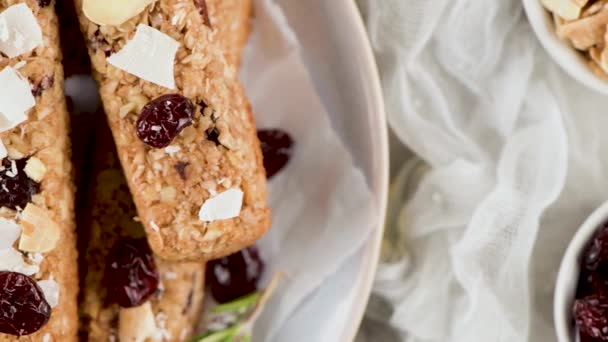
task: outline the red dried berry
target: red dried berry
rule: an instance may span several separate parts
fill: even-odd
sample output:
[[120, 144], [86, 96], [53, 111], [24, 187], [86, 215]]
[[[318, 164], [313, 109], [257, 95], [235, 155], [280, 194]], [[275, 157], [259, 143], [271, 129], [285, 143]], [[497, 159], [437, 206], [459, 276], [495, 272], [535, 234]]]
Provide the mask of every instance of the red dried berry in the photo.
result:
[[51, 310], [50, 306], [46, 300], [42, 291], [30, 277], [19, 273], [3, 271], [0, 274], [0, 332], [7, 334], [19, 336], [28, 335], [37, 331], [47, 323], [51, 314]]
[[18, 208], [22, 209], [31, 201], [32, 195], [36, 194], [39, 190], [39, 184], [27, 176], [24, 169], [28, 159], [24, 159], [14, 160], [6, 158], [2, 162], [3, 169], [0, 173], [0, 207], [4, 206], [14, 210]]
[[206, 275], [206, 280], [212, 295], [215, 300], [220, 303], [225, 303], [257, 291], [257, 283], [264, 271], [264, 264], [260, 257], [256, 247], [251, 246], [229, 256], [219, 259], [211, 261], [207, 264]]
[[52, 0], [39, 0], [37, 1], [39, 6], [39, 7], [43, 8], [49, 5], [50, 5], [51, 1]]
[[578, 342], [599, 342], [603, 340], [595, 338], [594, 338], [584, 333], [580, 333], [579, 336], [580, 337]]
[[604, 226], [595, 236], [591, 243], [587, 248], [584, 259], [584, 267], [590, 271], [594, 271], [600, 268], [600, 267], [608, 265], [608, 229]]
[[603, 340], [608, 341], [608, 300], [597, 295], [592, 295], [584, 298], [575, 300], [573, 311], [575, 321], [580, 331], [594, 338], [598, 338]]
[[602, 297], [608, 298], [608, 280], [603, 272], [593, 271], [587, 271], [589, 270], [581, 272], [581, 277], [577, 291], [577, 298], [581, 298], [589, 295], [596, 294]]
[[267, 130], [258, 130], [258, 137], [260, 141], [264, 159], [264, 166], [266, 170], [267, 178], [271, 178], [281, 170], [289, 162], [292, 152], [294, 142], [288, 133], [277, 129], [271, 129]]
[[137, 135], [143, 142], [154, 148], [162, 148], [168, 146], [179, 133], [186, 127], [191, 125], [193, 120], [195, 107], [191, 101], [185, 97], [178, 94], [167, 94], [159, 97], [151, 101], [143, 108], [136, 125]]
[[130, 238], [123, 238], [118, 241], [114, 245], [107, 256], [104, 277], [104, 284], [107, 290], [107, 302], [116, 303], [125, 308], [133, 307], [141, 305], [151, 296], [155, 293], [158, 287], [159, 278], [155, 262], [147, 242], [145, 238], [140, 239]]
[[209, 16], [207, 7], [206, 0], [194, 0], [195, 7], [197, 8], [203, 19], [204, 24], [210, 28], [212, 28]]

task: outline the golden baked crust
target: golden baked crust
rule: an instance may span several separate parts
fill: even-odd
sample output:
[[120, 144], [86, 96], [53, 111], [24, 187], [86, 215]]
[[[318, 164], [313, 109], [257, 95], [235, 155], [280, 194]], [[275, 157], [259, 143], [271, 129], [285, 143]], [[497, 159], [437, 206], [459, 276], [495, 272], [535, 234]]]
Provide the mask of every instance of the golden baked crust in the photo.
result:
[[[65, 103], [57, 18], [54, 11], [54, 2], [47, 6], [41, 8], [36, 0], [19, 1], [15, 0], [0, 0], [0, 11], [19, 3], [26, 3], [33, 12], [42, 30], [45, 45], [37, 48], [33, 52], [14, 58], [0, 58], [0, 71], [9, 65], [13, 66], [19, 62], [26, 62], [18, 71], [24, 76], [29, 79], [34, 91], [41, 93], [36, 98], [36, 106], [29, 114], [28, 120], [12, 130], [0, 133], [1, 138], [7, 149], [11, 158], [35, 157], [41, 160], [47, 170], [41, 182], [40, 191], [31, 201], [38, 206], [47, 210], [51, 219], [60, 226], [60, 238], [55, 248], [50, 252], [44, 254], [44, 258], [40, 266], [40, 272], [33, 277], [38, 280], [53, 278], [60, 286], [59, 304], [53, 309], [49, 322], [36, 333], [18, 338], [10, 335], [0, 334], [0, 341], [76, 341], [77, 329], [77, 304], [78, 282], [76, 242], [74, 216], [74, 189], [71, 178], [70, 147], [68, 136], [69, 119]], [[2, 207], [2, 216], [14, 218], [15, 212]]]
[[[231, 254], [256, 241], [270, 227], [270, 213], [266, 203], [266, 182], [261, 151], [249, 103], [237, 78], [237, 68], [226, 59], [215, 26], [221, 27], [224, 22], [232, 22], [231, 13], [220, 9], [225, 0], [208, 0], [207, 4], [212, 30], [206, 25], [193, 0], [160, 0], [149, 6], [145, 11], [118, 27], [99, 26], [89, 21], [82, 11], [82, 0], [74, 0], [88, 45], [106, 114], [118, 149], [118, 153], [141, 219], [145, 227], [151, 247], [161, 257], [173, 260], [196, 259], [211, 259]], [[193, 126], [187, 127], [171, 144], [180, 148], [179, 152], [170, 155], [162, 149], [150, 149], [136, 137], [135, 125], [140, 109], [150, 100], [164, 94], [175, 92], [142, 80], [106, 63], [106, 56], [120, 50], [133, 35], [138, 24], [151, 25], [182, 43], [176, 55], [175, 78], [179, 92], [198, 105]], [[237, 186], [244, 192], [243, 208], [238, 218], [212, 222], [201, 222], [198, 217], [199, 209], [214, 191], [221, 192]], [[219, 131], [220, 146], [208, 139], [206, 131], [213, 128]], [[203, 112], [199, 104], [208, 106]]]
[[[91, 341], [118, 341], [120, 324], [136, 326], [130, 322], [122, 322], [121, 310], [125, 310], [114, 304], [105, 304], [106, 290], [102, 285], [102, 278], [108, 252], [121, 237], [144, 237], [144, 230], [140, 223], [135, 221], [136, 211], [125, 179], [118, 162], [110, 131], [101, 112], [97, 130], [95, 148], [96, 153], [90, 185], [90, 215], [88, 224], [81, 225], [80, 230], [87, 238], [85, 257], [86, 269], [80, 304], [81, 326], [81, 339]], [[190, 337], [194, 326], [199, 319], [204, 291], [204, 262], [170, 262], [155, 258], [161, 284], [160, 289], [149, 301], [158, 326], [160, 336], [165, 336], [167, 341], [183, 341]]]

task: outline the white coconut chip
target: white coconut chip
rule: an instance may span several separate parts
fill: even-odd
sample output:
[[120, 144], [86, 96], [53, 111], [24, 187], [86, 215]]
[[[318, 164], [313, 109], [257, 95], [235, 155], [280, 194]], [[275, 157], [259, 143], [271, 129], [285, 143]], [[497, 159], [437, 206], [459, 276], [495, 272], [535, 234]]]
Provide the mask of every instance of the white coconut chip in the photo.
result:
[[120, 51], [114, 54], [107, 59], [108, 63], [119, 69], [123, 70], [149, 82], [171, 89], [175, 89], [174, 67], [175, 55], [180, 45], [181, 44], [169, 36], [158, 30], [146, 25], [140, 24], [137, 28], [135, 35]]
[[31, 51], [37, 47], [43, 45], [43, 37], [41, 29], [31, 9], [24, 3], [11, 6], [0, 14], [0, 51], [10, 58], [13, 58]]
[[23, 122], [27, 120], [27, 111], [34, 107], [36, 103], [31, 91], [31, 87], [28, 81], [20, 76], [18, 72], [11, 67], [5, 67], [0, 73], [0, 83], [2, 86], [2, 92], [0, 92], [0, 132], [13, 128]]
[[239, 189], [230, 189], [207, 200], [202, 206], [199, 212], [199, 218], [201, 221], [208, 222], [229, 219], [239, 216], [242, 206], [244, 193]]

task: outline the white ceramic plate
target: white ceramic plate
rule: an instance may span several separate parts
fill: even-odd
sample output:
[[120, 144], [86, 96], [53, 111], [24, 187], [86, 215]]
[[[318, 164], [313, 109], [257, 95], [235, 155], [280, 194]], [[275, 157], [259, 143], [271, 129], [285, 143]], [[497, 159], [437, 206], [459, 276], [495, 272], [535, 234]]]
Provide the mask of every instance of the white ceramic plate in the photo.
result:
[[[333, 335], [335, 341], [350, 341], [354, 339], [367, 304], [379, 257], [387, 198], [389, 178], [388, 173], [388, 134], [381, 89], [375, 61], [362, 20], [353, 0], [277, 0], [283, 9], [302, 46], [304, 60], [311, 74], [315, 86], [332, 119], [334, 126], [352, 154], [356, 164], [361, 168], [373, 193], [379, 213], [371, 238], [361, 251], [350, 260], [341, 272], [316, 293], [308, 302], [306, 308], [295, 314], [293, 324], [304, 324], [312, 327], [321, 326], [325, 317], [336, 315], [340, 312], [347, 312], [343, 324], [334, 327]], [[338, 288], [342, 296], [333, 295]]]
[[545, 49], [554, 60], [572, 77], [584, 85], [599, 92], [608, 94], [608, 82], [602, 80], [597, 77], [586, 64], [586, 60], [571, 46], [566, 42], [558, 37], [555, 32], [552, 18], [548, 11], [541, 5], [540, 0], [523, 0], [524, 7], [529, 21], [537, 37]]

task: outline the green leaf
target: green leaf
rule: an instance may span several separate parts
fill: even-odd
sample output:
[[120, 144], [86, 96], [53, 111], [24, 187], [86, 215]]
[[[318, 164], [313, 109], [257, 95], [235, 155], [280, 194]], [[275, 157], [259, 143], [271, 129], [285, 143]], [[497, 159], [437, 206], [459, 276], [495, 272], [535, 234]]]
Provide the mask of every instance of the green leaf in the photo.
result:
[[234, 312], [241, 313], [248, 310], [254, 305], [255, 305], [260, 297], [260, 293], [256, 292], [253, 293], [224, 304], [219, 305], [210, 310], [210, 314], [218, 314], [228, 312]]
[[232, 342], [234, 338], [235, 338], [239, 331], [240, 325], [236, 324], [226, 329], [214, 332], [207, 333], [203, 335], [194, 338], [191, 342]]

